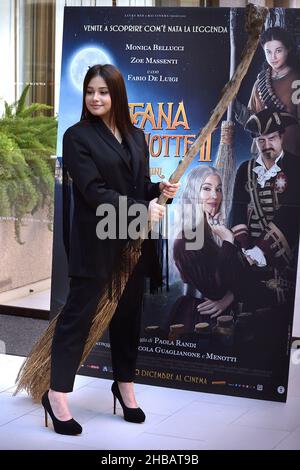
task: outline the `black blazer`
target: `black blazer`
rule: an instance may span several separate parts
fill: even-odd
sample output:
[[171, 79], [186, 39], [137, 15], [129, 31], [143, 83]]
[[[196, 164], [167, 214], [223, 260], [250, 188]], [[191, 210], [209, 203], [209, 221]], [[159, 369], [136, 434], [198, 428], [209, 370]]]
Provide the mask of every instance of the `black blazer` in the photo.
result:
[[63, 163], [72, 179], [73, 198], [74, 206], [69, 243], [69, 276], [89, 277], [98, 278], [104, 282], [108, 281], [119, 260], [119, 254], [127, 240], [99, 240], [96, 234], [96, 225], [101, 219], [95, 215], [97, 207], [103, 203], [110, 203], [115, 207], [118, 215], [119, 197], [126, 195], [128, 208], [133, 204], [138, 202], [148, 206], [150, 200], [160, 195], [159, 183], [152, 183], [149, 176], [149, 155], [143, 131], [134, 127], [134, 132], [125, 139], [131, 155], [131, 162], [123, 147], [100, 119], [90, 121], [80, 121], [65, 132], [63, 139]]

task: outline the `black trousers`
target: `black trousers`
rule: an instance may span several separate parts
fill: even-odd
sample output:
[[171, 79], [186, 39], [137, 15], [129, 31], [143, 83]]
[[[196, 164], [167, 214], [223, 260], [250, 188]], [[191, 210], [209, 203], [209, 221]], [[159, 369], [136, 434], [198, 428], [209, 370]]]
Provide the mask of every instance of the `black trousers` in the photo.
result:
[[[52, 344], [50, 388], [56, 391], [65, 392], [72, 392], [75, 376], [78, 369], [84, 346], [90, 330], [92, 320], [104, 287], [99, 280], [91, 278], [71, 278], [69, 294], [65, 305], [58, 318]], [[114, 380], [125, 382], [130, 382], [134, 380], [139, 340], [143, 293], [144, 287], [144, 270], [140, 261], [131, 276], [125, 288], [109, 327], [112, 362]]]

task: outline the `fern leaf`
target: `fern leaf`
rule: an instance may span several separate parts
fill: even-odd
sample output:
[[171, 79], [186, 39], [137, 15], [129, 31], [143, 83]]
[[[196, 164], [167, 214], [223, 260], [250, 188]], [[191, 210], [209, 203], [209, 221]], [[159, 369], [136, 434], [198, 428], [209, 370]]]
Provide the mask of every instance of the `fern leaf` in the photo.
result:
[[27, 95], [30, 88], [30, 84], [28, 84], [24, 89], [19, 99], [16, 104], [16, 116], [17, 116], [24, 111], [26, 104], [25, 105]]

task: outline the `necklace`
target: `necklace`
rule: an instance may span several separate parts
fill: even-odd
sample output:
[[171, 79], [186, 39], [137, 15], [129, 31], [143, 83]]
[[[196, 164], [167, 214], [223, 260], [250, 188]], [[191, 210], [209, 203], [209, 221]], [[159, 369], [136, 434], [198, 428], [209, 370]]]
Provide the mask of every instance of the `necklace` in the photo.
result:
[[272, 74], [272, 79], [274, 80], [278, 80], [285, 77], [290, 71], [290, 70], [289, 66], [286, 70], [280, 73], [280, 71], [274, 71], [273, 69]]

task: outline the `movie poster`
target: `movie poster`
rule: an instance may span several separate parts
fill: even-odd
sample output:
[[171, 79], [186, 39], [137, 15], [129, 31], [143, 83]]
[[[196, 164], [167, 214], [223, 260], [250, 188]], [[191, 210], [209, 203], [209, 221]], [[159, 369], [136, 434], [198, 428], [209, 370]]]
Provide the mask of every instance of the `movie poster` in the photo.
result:
[[[297, 260], [297, 246], [299, 230], [299, 207], [297, 196], [292, 200], [285, 196], [294, 192], [295, 180], [291, 170], [280, 169], [264, 188], [253, 188], [247, 180], [247, 171], [237, 180], [236, 172], [242, 163], [258, 158], [251, 135], [243, 129], [247, 106], [265, 57], [263, 50], [259, 48], [244, 80], [231, 116], [234, 123], [231, 144], [223, 136], [224, 126], [220, 123], [197, 154], [181, 181], [181, 192], [169, 206], [164, 228], [164, 288], [156, 294], [150, 294], [146, 284], [136, 378], [138, 382], [162, 386], [280, 401], [286, 401]], [[230, 9], [198, 8], [139, 8], [65, 7], [60, 101], [52, 293], [52, 313], [56, 313], [66, 300], [67, 273], [62, 240], [61, 215], [61, 142], [64, 131], [80, 119], [83, 78], [88, 68], [97, 63], [112, 63], [120, 69], [126, 81], [131, 117], [134, 125], [144, 130], [149, 147], [152, 182], [157, 182], [170, 177], [208, 120], [229, 77], [233, 46], [237, 63], [247, 36], [244, 30], [244, 9], [234, 9], [235, 21], [231, 22]], [[210, 224], [202, 217], [202, 243], [186, 251], [186, 233], [182, 231], [182, 217], [187, 212], [183, 202], [188, 197], [190, 210], [201, 191], [214, 191], [214, 202], [206, 202], [212, 208]], [[217, 224], [228, 229], [245, 224], [250, 236], [257, 237], [250, 247], [255, 248], [262, 233], [269, 250], [266, 263], [253, 262], [252, 254], [238, 242], [222, 241], [213, 227], [215, 215], [221, 214]], [[101, 338], [81, 369], [83, 374], [112, 378], [108, 334]], [[299, 10], [280, 10], [272, 12], [265, 27], [278, 26], [289, 31], [295, 42], [299, 41]], [[257, 220], [252, 193], [267, 212], [266, 218]], [[218, 173], [205, 173], [207, 166], [218, 166]], [[192, 231], [194, 220], [192, 216], [183, 223]], [[272, 257], [284, 259], [281, 266], [272, 263]], [[231, 170], [224, 173], [224, 163], [230, 160]], [[296, 223], [286, 222], [292, 211]], [[239, 209], [243, 203], [244, 214], [239, 221]], [[281, 216], [277, 226], [275, 218], [279, 208]], [[297, 81], [297, 71], [295, 67], [292, 83]]]

